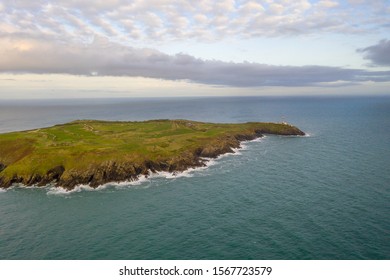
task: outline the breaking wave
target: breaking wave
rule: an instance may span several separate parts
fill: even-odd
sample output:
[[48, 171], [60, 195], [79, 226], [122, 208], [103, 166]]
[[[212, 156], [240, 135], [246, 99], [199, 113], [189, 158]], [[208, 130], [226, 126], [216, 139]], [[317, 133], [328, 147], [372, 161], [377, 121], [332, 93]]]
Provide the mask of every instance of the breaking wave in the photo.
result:
[[115, 182], [111, 182], [101, 185], [97, 186], [99, 187], [94, 188], [88, 185], [81, 184], [74, 187], [73, 189], [69, 190], [65, 188], [61, 187], [51, 186], [52, 187], [47, 187], [48, 191], [47, 192], [48, 195], [67, 195], [75, 193], [77, 193], [85, 191], [100, 191], [105, 190], [111, 188], [118, 189], [125, 188], [142, 185], [144, 182], [148, 182], [149, 180], [147, 176], [141, 175], [137, 180], [131, 181]]

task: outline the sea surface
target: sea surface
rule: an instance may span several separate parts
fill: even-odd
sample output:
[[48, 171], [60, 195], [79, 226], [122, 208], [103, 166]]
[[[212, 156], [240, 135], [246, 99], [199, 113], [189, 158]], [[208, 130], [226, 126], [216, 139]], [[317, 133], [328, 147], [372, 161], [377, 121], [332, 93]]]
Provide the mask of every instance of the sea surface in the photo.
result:
[[80, 119], [125, 120], [172, 119], [187, 119], [212, 122], [285, 121], [295, 125], [307, 133], [308, 137], [292, 137], [270, 136], [244, 144], [234, 155], [225, 156], [210, 162], [207, 168], [192, 170], [176, 176], [161, 174], [132, 183], [108, 184], [96, 190], [80, 187], [69, 193], [55, 188], [12, 188], [6, 191], [0, 189], [0, 259], [390, 259], [390, 97], [345, 97], [341, 98], [319, 97], [223, 97], [217, 98], [106, 99], [84, 100], [0, 101], [0, 132], [32, 129]]

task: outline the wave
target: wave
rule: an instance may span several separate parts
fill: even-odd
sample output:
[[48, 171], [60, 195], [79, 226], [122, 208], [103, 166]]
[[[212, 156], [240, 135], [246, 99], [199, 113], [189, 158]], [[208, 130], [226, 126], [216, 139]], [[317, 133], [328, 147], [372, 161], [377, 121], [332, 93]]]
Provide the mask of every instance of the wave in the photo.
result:
[[261, 136], [263, 137], [259, 137], [252, 140], [246, 141], [243, 142], [261, 142], [265, 139], [269, 137], [266, 135]]
[[174, 179], [182, 177], [193, 177], [193, 174], [192, 174], [195, 170], [195, 168], [193, 168], [180, 172], [176, 172], [170, 173], [172, 172], [161, 171], [154, 173], [153, 173], [148, 177], [152, 178], [150, 179], [157, 178]]
[[94, 188], [88, 185], [82, 184], [76, 186], [72, 189], [71, 190], [61, 187], [54, 186], [48, 187], [47, 195], [68, 195], [85, 191], [91, 192], [92, 191], [100, 191], [112, 188], [118, 189], [125, 188], [142, 185], [143, 183], [148, 182], [149, 182], [148, 176], [142, 175], [136, 180], [131, 181], [115, 182], [109, 182], [98, 186], [98, 187]]
[[27, 186], [23, 184], [19, 183], [15, 183], [6, 189], [0, 189], [0, 192], [6, 192], [11, 190], [20, 189], [44, 189], [48, 186], [41, 186], [35, 185]]
[[101, 186], [109, 187], [122, 188], [127, 187], [138, 186], [151, 181], [149, 179], [150, 176], [140, 175], [137, 180], [128, 181], [118, 182], [110, 182], [103, 185]]
[[0, 188], [0, 193], [4, 193], [8, 191], [5, 189]]
[[53, 187], [48, 187], [47, 195], [68, 195], [84, 191], [98, 191], [102, 190], [106, 188], [105, 185], [98, 186], [97, 188], [93, 188], [88, 185], [78, 185], [71, 189], [71, 190], [61, 187], [51, 186]]

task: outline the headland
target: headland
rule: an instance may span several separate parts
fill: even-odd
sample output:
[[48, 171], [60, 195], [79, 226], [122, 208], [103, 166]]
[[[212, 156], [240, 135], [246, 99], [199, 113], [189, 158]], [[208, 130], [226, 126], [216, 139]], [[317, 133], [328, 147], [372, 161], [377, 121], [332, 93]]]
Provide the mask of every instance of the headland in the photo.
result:
[[105, 183], [137, 180], [141, 176], [160, 171], [173, 172], [180, 172], [188, 169], [205, 165], [206, 158], [213, 158], [226, 153], [232, 153], [234, 148], [239, 148], [241, 141], [253, 140], [266, 134], [283, 135], [306, 135], [295, 126], [284, 123], [263, 123], [259, 122], [237, 123], [209, 123], [184, 120], [156, 120], [136, 122], [105, 121], [91, 120], [79, 120], [46, 128], [0, 134], [0, 188], [8, 188], [14, 184], [20, 184], [26, 186], [42, 186], [53, 184], [70, 190], [79, 184], [88, 185], [95, 188]]

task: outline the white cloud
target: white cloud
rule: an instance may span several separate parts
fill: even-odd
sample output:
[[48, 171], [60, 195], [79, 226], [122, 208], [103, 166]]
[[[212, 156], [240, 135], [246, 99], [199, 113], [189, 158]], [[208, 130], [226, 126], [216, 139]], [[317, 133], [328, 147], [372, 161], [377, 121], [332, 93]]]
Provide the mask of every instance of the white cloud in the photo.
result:
[[367, 0], [349, 0], [347, 1], [351, 4], [361, 4], [365, 2]]
[[274, 4], [270, 4], [269, 9], [272, 13], [277, 14], [282, 14], [285, 9], [283, 5], [276, 3], [272, 3]]
[[280, 36], [300, 34], [318, 34], [322, 32], [351, 33], [371, 31], [374, 21], [378, 30], [390, 23], [387, 11], [386, 1], [375, 0], [368, 3], [354, 0], [353, 8], [345, 5], [338, 5], [337, 1], [322, 0], [313, 4], [306, 0], [277, 0], [273, 1], [235, 0], [227, 0], [211, 2], [204, 0], [195, 1], [175, 0], [135, 0], [131, 2], [123, 0], [101, 0], [92, 2], [84, 0], [60, 0], [49, 3], [44, 0], [4, 0], [0, 6], [0, 16], [2, 20], [0, 27], [0, 33], [21, 32], [39, 34], [56, 34], [66, 40], [75, 40], [83, 36], [100, 35], [128, 44], [138, 41], [149, 43], [163, 42], [169, 40], [185, 40], [189, 38], [200, 40], [220, 39], [226, 37], [249, 37]]
[[234, 12], [235, 10], [235, 1], [233, 0], [222, 0], [220, 1], [215, 1], [214, 4], [214, 12], [219, 13], [225, 13], [223, 14]]
[[245, 15], [252, 13], [262, 13], [265, 11], [264, 6], [259, 3], [254, 1], [250, 1], [242, 4], [239, 8], [239, 12], [244, 14]]
[[339, 3], [334, 1], [324, 0], [320, 1], [319, 1], [317, 5], [320, 7], [331, 8], [333, 8], [339, 6]]
[[194, 17], [194, 18], [198, 24], [202, 24], [202, 25], [208, 22], [208, 19], [206, 15], [202, 14], [196, 14]]

